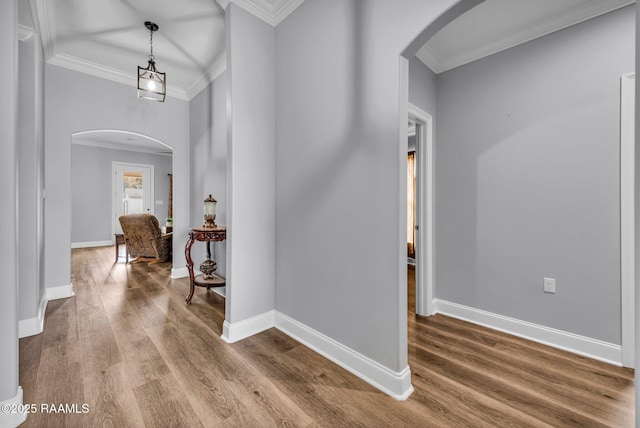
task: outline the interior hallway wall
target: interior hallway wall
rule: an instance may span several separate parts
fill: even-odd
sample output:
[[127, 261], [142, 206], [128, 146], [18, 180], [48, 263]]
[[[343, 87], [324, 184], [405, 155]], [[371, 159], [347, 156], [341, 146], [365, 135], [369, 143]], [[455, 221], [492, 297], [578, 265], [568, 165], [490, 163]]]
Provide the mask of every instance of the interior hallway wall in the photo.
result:
[[275, 55], [274, 28], [232, 2], [226, 9], [225, 20], [229, 91], [229, 102], [232, 109], [228, 118], [227, 140], [227, 222], [229, 229], [227, 240], [227, 292], [225, 330], [224, 337], [232, 342], [236, 336], [233, 326], [245, 320], [266, 315], [265, 322], [260, 328], [270, 327], [268, 314], [274, 309], [275, 289], [275, 242], [274, 219], [275, 211], [274, 190], [275, 88]]
[[[199, 226], [204, 223], [203, 212], [203, 201], [210, 193], [217, 202], [215, 223], [220, 227], [227, 226], [227, 120], [228, 72], [225, 71], [195, 97], [190, 102], [191, 171], [191, 204], [193, 208], [191, 215], [191, 226]], [[226, 279], [226, 258], [227, 245], [226, 241], [212, 243], [212, 255], [217, 263], [217, 274]], [[194, 246], [192, 248], [192, 257], [199, 256], [199, 260], [203, 260], [206, 253], [204, 245]]]
[[435, 73], [419, 59], [414, 56], [409, 62], [409, 102], [430, 114], [435, 122], [436, 114], [437, 88], [437, 77]]
[[[615, 344], [621, 344], [620, 313], [620, 205], [619, 197], [620, 76], [634, 70], [635, 7], [630, 6], [441, 74], [437, 76], [436, 175], [436, 298]], [[543, 293], [543, 277], [556, 278], [557, 294]]]
[[20, 221], [18, 226], [19, 242], [18, 254], [19, 288], [19, 320], [38, 320], [36, 324], [45, 316], [38, 311], [42, 309], [41, 303], [44, 295], [44, 228], [44, 204], [43, 200], [44, 178], [44, 89], [44, 58], [40, 37], [36, 34], [30, 34], [27, 38], [19, 42], [19, 112], [18, 117], [19, 127], [18, 164], [18, 209]]
[[[17, 2], [13, 0], [4, 0], [0, 3], [2, 10], [0, 17], [0, 91], [3, 95], [0, 99], [0, 144], [3, 152], [0, 158], [0, 181], [3, 185], [0, 194], [3, 202], [0, 206], [0, 215], [2, 219], [0, 223], [0, 255], [0, 267], [2, 299], [0, 299], [0, 379], [0, 402], [10, 402], [21, 405], [21, 401], [13, 401], [19, 396], [18, 375], [18, 297], [17, 240], [18, 222], [16, 210], [17, 204], [17, 172], [18, 82]], [[17, 425], [18, 421], [15, 415], [10, 413], [0, 413], [0, 424], [7, 426]]]
[[[402, 132], [406, 141], [406, 100], [407, 87], [401, 87], [401, 53], [423, 29], [456, 1], [414, 1], [390, 2], [383, 0], [352, 1], [332, 0], [307, 0], [276, 28], [276, 309], [283, 314], [380, 364], [402, 377], [407, 367], [406, 268], [406, 225], [400, 226], [406, 215], [406, 202], [402, 208], [400, 193], [406, 201], [406, 147], [398, 144]], [[404, 116], [404, 126], [398, 122]]]

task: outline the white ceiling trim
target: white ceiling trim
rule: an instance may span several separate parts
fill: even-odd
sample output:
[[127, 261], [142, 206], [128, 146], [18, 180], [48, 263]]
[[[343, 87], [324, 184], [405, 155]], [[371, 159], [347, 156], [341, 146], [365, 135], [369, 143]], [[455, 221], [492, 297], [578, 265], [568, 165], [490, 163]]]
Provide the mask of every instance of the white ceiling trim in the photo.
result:
[[99, 141], [84, 139], [79, 139], [73, 138], [71, 143], [77, 145], [107, 149], [126, 151], [151, 154], [165, 156], [172, 156], [172, 151], [169, 147], [162, 150], [149, 148], [132, 145], [128, 145], [108, 142], [104, 141]]
[[502, 51], [585, 21], [626, 6], [635, 3], [635, 0], [620, 0], [615, 3], [599, 4], [584, 8], [577, 14], [575, 9], [563, 14], [559, 14], [522, 29], [518, 32], [462, 53], [446, 61], [441, 60], [427, 42], [415, 55], [433, 71], [438, 74]]
[[18, 24], [18, 40], [20, 41], [24, 41], [30, 38], [35, 33], [34, 30], [26, 26]]
[[49, 8], [50, 1], [46, 0], [31, 0], [32, 12], [36, 32], [41, 35], [41, 39], [45, 56], [45, 61], [49, 61], [57, 52], [55, 25], [50, 22], [50, 18], [53, 17], [53, 8]]
[[220, 5], [226, 10], [227, 7], [231, 2], [239, 6], [271, 25], [275, 27], [281, 22], [299, 6], [306, 0], [219, 0]]
[[[48, 63], [72, 70], [95, 76], [101, 78], [113, 81], [137, 88], [137, 75], [134, 73], [127, 73], [99, 64], [83, 59], [78, 58], [67, 54], [59, 53], [49, 59]], [[171, 96], [182, 100], [189, 101], [189, 98], [184, 90], [168, 84], [167, 87], [167, 96]]]
[[211, 69], [210, 73], [200, 79], [196, 81], [186, 89], [186, 96], [188, 100], [192, 99], [196, 96], [205, 88], [218, 77], [226, 70], [226, 55], [222, 55], [220, 59], [216, 61], [216, 62]]

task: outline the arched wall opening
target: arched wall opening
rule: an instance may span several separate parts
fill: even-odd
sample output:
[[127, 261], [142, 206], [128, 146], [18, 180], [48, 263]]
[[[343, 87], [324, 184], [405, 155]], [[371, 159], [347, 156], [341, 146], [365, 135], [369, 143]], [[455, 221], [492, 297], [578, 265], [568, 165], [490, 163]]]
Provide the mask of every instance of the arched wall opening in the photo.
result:
[[[165, 225], [167, 217], [172, 217], [172, 196], [173, 148], [159, 140], [140, 133], [130, 131], [101, 129], [76, 132], [72, 134], [71, 167], [71, 214], [72, 218], [71, 248], [107, 246], [115, 243], [114, 235], [121, 232], [118, 220], [119, 215], [130, 212], [147, 212], [156, 216], [160, 225]], [[141, 179], [141, 188], [134, 191], [135, 195], [120, 195], [119, 202], [115, 196], [118, 192], [116, 167], [140, 169], [145, 174]]]

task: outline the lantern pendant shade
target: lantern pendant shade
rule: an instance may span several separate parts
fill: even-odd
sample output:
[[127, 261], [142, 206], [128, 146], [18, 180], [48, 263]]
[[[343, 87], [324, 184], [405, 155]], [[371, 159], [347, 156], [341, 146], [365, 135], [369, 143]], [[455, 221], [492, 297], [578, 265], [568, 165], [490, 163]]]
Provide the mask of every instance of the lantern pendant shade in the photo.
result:
[[155, 69], [155, 65], [153, 61], [149, 61], [149, 64], [147, 68], [138, 67], [138, 97], [150, 100], [164, 102], [166, 93], [166, 84], [165, 73], [160, 73]]
[[216, 216], [216, 206], [217, 202], [210, 194], [204, 201], [204, 217], [205, 221], [204, 228], [216, 228], [217, 226], [214, 221]]

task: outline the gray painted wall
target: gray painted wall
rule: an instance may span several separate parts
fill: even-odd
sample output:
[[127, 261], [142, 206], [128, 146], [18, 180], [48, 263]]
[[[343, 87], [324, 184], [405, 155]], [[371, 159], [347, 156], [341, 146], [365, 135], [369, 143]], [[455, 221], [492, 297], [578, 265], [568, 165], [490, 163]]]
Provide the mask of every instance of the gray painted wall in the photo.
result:
[[[174, 239], [173, 266], [181, 268], [186, 264], [183, 251], [190, 226], [191, 213], [190, 198], [190, 177], [189, 106], [187, 102], [170, 97], [163, 103], [151, 102], [137, 98], [135, 86], [125, 85], [47, 64], [45, 70], [45, 179], [46, 183], [45, 216], [45, 266], [47, 287], [70, 285], [71, 209], [71, 137], [73, 133], [90, 130], [122, 130], [136, 132], [161, 141], [173, 149], [174, 195]], [[98, 98], [86, 94], [101, 94]]]
[[[193, 208], [191, 215], [191, 224], [195, 226], [203, 225], [203, 200], [210, 194], [217, 200], [216, 215], [216, 225], [221, 226], [227, 226], [227, 121], [226, 108], [228, 89], [228, 73], [226, 71], [190, 101], [190, 129], [192, 165], [191, 172], [191, 204]], [[212, 243], [212, 255], [217, 262], [217, 274], [226, 278], [226, 255], [227, 241]], [[196, 254], [200, 261], [205, 257], [205, 245], [194, 244], [192, 248], [192, 256], [197, 265]]]
[[[16, 213], [16, 208], [18, 201], [16, 192], [17, 188], [18, 100], [18, 52], [17, 29], [17, 1], [3, 1], [0, 16], [0, 94], [0, 142], [2, 153], [0, 157], [0, 180], [2, 184], [0, 194], [3, 202], [0, 206], [0, 255], [0, 268], [2, 296], [0, 300], [0, 370], [0, 402], [16, 397], [18, 389], [18, 296], [17, 243], [18, 223]], [[0, 422], [8, 426], [11, 414], [0, 414]]]
[[[640, 368], [640, 316], [637, 315], [640, 309], [640, 294], [636, 291], [640, 289], [640, 260], [636, 256], [634, 265], [635, 271], [635, 309], [636, 315], [634, 324], [635, 328], [635, 367]], [[636, 24], [635, 39], [635, 72], [636, 76], [640, 76], [640, 28]], [[634, 247], [636, 255], [640, 254], [640, 216], [635, 215], [635, 236]], [[635, 173], [635, 213], [640, 213], [640, 174]], [[635, 127], [635, 146], [640, 147], [640, 115], [636, 114]], [[640, 113], [640, 85], [635, 84], [635, 111]], [[635, 172], [640, 171], [640, 150], [635, 150]], [[635, 393], [635, 415], [640, 415], [640, 394]], [[640, 21], [640, 3], [636, 3], [636, 23]], [[640, 370], [635, 370], [635, 385], [640, 385]], [[636, 416], [636, 426], [640, 418]]]
[[409, 102], [430, 114], [435, 123], [437, 86], [436, 79], [436, 74], [420, 60], [414, 56], [409, 62]]
[[408, 81], [400, 84], [400, 54], [419, 33], [455, 1], [415, 1], [389, 2], [385, 0], [352, 1], [332, 0], [307, 0], [276, 28], [276, 269], [276, 310], [320, 332], [395, 371], [401, 371], [407, 367], [406, 268], [406, 224], [400, 219], [406, 219], [406, 147], [398, 143], [402, 127], [406, 130]]
[[274, 161], [275, 117], [275, 53], [274, 28], [233, 3], [227, 7], [225, 18], [228, 74], [232, 112], [229, 119], [227, 157], [228, 178], [227, 185], [227, 221], [230, 233], [227, 239], [227, 280], [226, 321], [231, 324], [274, 310], [275, 234], [274, 230], [275, 198]]
[[18, 190], [19, 234], [19, 259], [18, 263], [19, 281], [19, 319], [24, 320], [37, 317], [38, 308], [44, 292], [43, 270], [44, 262], [43, 253], [44, 248], [43, 235], [43, 208], [42, 195], [44, 171], [44, 142], [43, 131], [44, 125], [43, 110], [44, 106], [43, 91], [44, 60], [40, 38], [35, 34], [19, 43], [19, 103]]
[[[72, 144], [71, 157], [71, 187], [72, 215], [71, 243], [79, 243], [105, 241], [111, 241], [113, 237], [112, 225], [113, 201], [113, 182], [112, 161], [150, 165], [154, 165], [154, 214], [158, 219], [160, 226], [164, 225], [168, 210], [169, 188], [169, 175], [172, 171], [172, 156], [158, 155], [111, 149], [76, 144]], [[156, 201], [163, 201], [161, 205], [155, 204]]]
[[[616, 344], [620, 343], [619, 131], [620, 75], [634, 71], [634, 7], [629, 7], [439, 75], [437, 79], [436, 174], [436, 297], [445, 300]], [[543, 277], [557, 278], [556, 295], [543, 293]]]

